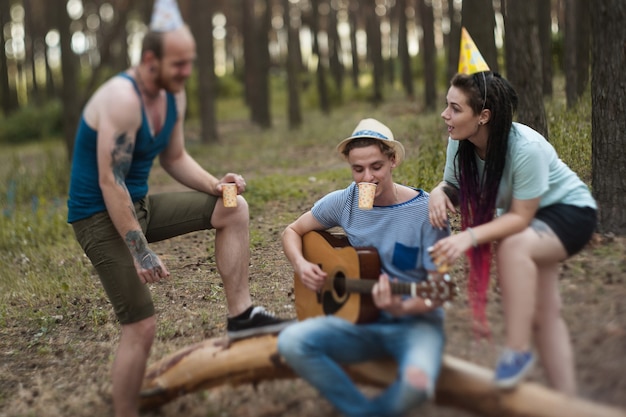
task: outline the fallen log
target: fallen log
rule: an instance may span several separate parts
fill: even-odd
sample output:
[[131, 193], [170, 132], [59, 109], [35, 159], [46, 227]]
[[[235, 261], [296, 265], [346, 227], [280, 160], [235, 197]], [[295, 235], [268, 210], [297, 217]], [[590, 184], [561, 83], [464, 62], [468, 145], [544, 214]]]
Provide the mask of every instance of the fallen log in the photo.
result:
[[[226, 338], [213, 338], [179, 350], [150, 365], [147, 370], [140, 396], [141, 410], [154, 409], [180, 396], [203, 389], [224, 385], [237, 385], [277, 379], [296, 378], [293, 372], [283, 361], [276, 349], [276, 335], [268, 335], [236, 341], [230, 344]], [[489, 370], [449, 355], [444, 355], [442, 370], [437, 386], [435, 402], [440, 405], [455, 407], [483, 416], [504, 417], [626, 417], [626, 410], [600, 404], [579, 398], [571, 398], [535, 383], [522, 383], [515, 390], [501, 391], [492, 384], [493, 373]], [[384, 388], [395, 379], [397, 372], [395, 363], [391, 359], [348, 366], [347, 370], [354, 380], [366, 385]]]

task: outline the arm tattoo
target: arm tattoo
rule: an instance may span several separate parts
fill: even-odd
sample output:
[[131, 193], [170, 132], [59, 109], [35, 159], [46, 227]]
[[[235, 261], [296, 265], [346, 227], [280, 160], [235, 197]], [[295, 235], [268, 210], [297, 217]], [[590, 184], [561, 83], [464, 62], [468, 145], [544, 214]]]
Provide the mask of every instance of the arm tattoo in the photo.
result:
[[144, 235], [139, 230], [131, 230], [126, 234], [125, 241], [133, 257], [142, 268], [148, 270], [156, 269], [160, 270], [161, 268], [159, 264], [157, 255], [152, 250], [148, 248], [147, 242]]
[[126, 174], [129, 172], [132, 161], [132, 156], [134, 149], [134, 145], [128, 138], [126, 134], [120, 134], [116, 139], [114, 148], [111, 154], [111, 165], [117, 184], [124, 185]]

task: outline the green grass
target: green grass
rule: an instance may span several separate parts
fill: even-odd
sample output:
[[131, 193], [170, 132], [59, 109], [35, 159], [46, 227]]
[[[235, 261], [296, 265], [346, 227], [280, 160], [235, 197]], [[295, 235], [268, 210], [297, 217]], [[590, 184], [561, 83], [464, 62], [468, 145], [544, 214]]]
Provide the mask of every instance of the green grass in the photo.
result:
[[[376, 117], [388, 124], [407, 149], [407, 160], [396, 172], [397, 181], [430, 190], [440, 181], [445, 160], [445, 136], [439, 112], [422, 113], [414, 102], [406, 101], [399, 92], [389, 92], [384, 104], [375, 107], [366, 101], [347, 102], [327, 116], [310, 109], [304, 116], [305, 122], [301, 130], [289, 130], [283, 113], [275, 113], [273, 129], [260, 129], [247, 121], [248, 115], [244, 106], [236, 107], [231, 100], [217, 107], [228, 106], [228, 117], [220, 121], [221, 142], [207, 146], [191, 139], [188, 144], [189, 152], [204, 166], [218, 176], [228, 172], [241, 172], [248, 180], [247, 198], [251, 208], [251, 216], [258, 216], [269, 203], [282, 208], [276, 214], [276, 225], [284, 225], [291, 221], [313, 201], [329, 191], [346, 185], [350, 180], [349, 170], [334, 151], [335, 144], [350, 133], [362, 117]], [[66, 199], [69, 169], [63, 145], [59, 140], [47, 140], [36, 144], [22, 145], [0, 145], [0, 324], [24, 305], [66, 303], [76, 294], [93, 291], [94, 281], [90, 264], [75, 241], [71, 227], [66, 224]], [[590, 101], [587, 97], [575, 108], [568, 112], [562, 99], [555, 99], [547, 103], [550, 139], [562, 158], [588, 183], [591, 177], [591, 132]], [[263, 245], [269, 238], [260, 231], [252, 231], [251, 236], [252, 247]], [[163, 174], [157, 174], [150, 180], [153, 188], [172, 181]], [[96, 322], [103, 320], [95, 315], [92, 319]]]

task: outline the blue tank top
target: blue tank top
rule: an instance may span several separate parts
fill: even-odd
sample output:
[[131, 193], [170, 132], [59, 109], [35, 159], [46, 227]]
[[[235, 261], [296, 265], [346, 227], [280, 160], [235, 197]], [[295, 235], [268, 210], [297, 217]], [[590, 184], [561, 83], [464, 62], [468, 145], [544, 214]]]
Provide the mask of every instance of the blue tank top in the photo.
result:
[[[83, 116], [80, 121], [75, 139], [69, 190], [68, 209], [68, 222], [72, 223], [106, 210], [102, 193], [99, 186], [97, 158], [97, 132], [86, 123]], [[151, 133], [144, 108], [142, 107], [142, 123], [136, 134], [135, 146], [131, 165], [124, 182], [134, 203], [148, 194], [148, 178], [155, 157], [167, 147], [177, 118], [177, 111], [175, 99], [172, 93], [166, 92], [167, 105], [166, 118], [162, 130], [154, 137]], [[141, 94], [134, 79], [124, 72], [119, 75], [129, 79], [138, 94]]]

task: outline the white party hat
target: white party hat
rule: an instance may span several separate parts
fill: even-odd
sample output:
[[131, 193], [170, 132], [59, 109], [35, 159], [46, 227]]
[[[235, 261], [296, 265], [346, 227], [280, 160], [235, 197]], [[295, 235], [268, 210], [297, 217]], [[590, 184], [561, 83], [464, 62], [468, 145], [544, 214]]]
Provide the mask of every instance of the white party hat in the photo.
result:
[[184, 25], [184, 23], [176, 0], [155, 0], [150, 25], [150, 30], [158, 32], [169, 32], [178, 29]]

